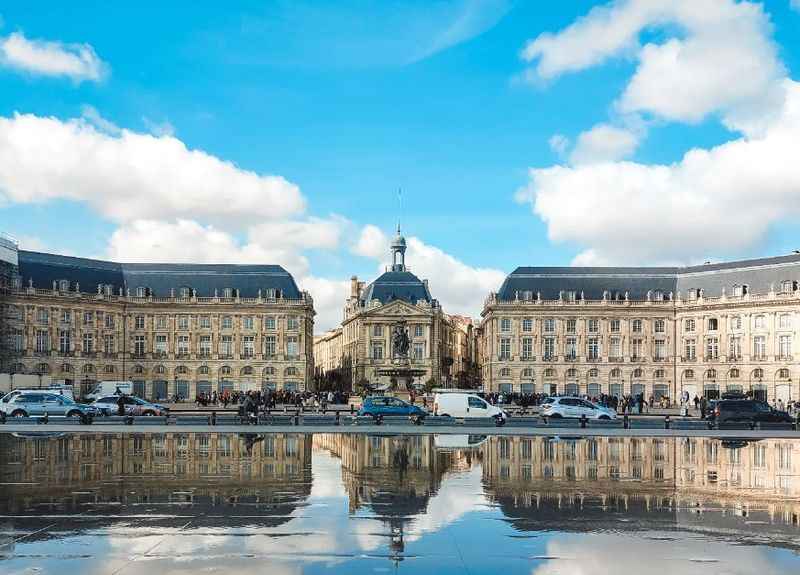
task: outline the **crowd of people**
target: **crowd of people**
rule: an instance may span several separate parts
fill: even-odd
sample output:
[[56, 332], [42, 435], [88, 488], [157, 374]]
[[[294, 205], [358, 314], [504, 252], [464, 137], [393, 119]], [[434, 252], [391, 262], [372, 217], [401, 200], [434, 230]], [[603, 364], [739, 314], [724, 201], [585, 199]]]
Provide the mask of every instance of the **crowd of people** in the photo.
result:
[[221, 406], [225, 409], [229, 406], [254, 405], [259, 408], [272, 409], [279, 405], [286, 405], [298, 407], [309, 407], [325, 409], [329, 405], [348, 404], [349, 394], [336, 391], [322, 392], [299, 392], [284, 390], [267, 390], [254, 390], [248, 391], [230, 390], [206, 392], [202, 392], [197, 395], [195, 402], [198, 407]]

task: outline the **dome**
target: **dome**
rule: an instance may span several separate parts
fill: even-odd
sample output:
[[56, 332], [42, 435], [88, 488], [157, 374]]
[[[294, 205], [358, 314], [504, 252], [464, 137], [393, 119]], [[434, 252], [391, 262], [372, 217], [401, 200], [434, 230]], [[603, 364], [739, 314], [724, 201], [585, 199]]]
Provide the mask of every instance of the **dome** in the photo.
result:
[[412, 273], [407, 271], [387, 271], [380, 276], [365, 289], [363, 299], [367, 303], [376, 299], [384, 304], [397, 300], [401, 300], [413, 304], [420, 300], [430, 302], [432, 298], [425, 283]]

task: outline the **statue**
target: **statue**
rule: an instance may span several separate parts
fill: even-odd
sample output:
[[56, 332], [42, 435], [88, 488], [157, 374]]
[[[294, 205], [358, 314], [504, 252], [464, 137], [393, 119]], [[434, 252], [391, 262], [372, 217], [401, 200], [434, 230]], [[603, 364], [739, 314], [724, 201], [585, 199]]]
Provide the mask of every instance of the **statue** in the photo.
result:
[[395, 325], [392, 338], [393, 346], [393, 352], [392, 354], [393, 358], [407, 358], [409, 350], [410, 344], [408, 333], [403, 325]]

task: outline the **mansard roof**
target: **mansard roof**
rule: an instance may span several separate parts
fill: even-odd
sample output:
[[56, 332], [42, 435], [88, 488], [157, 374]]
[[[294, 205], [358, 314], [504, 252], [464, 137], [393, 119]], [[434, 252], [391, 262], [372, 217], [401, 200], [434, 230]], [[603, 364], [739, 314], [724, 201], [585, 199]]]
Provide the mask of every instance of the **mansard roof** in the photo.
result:
[[735, 286], [747, 286], [749, 293], [766, 293], [773, 289], [778, 290], [783, 281], [800, 281], [800, 254], [682, 267], [519, 267], [506, 277], [498, 293], [498, 300], [511, 301], [517, 298], [523, 299], [527, 291], [534, 300], [540, 293], [542, 300], [557, 300], [561, 292], [575, 291], [578, 297], [583, 293], [585, 300], [600, 300], [607, 291], [608, 298], [623, 297], [627, 291], [630, 300], [646, 300], [648, 292], [661, 291], [666, 298], [670, 292], [681, 292], [685, 298], [689, 290], [702, 290], [706, 297], [719, 297], [725, 289], [729, 296]]
[[31, 279], [35, 288], [50, 289], [54, 281], [69, 280], [73, 290], [78, 283], [82, 292], [94, 292], [98, 285], [112, 285], [115, 294], [120, 288], [134, 290], [139, 287], [148, 288], [154, 297], [169, 297], [174, 289], [176, 294], [181, 287], [192, 288], [198, 297], [212, 297], [216, 289], [221, 297], [225, 288], [236, 289], [240, 297], [257, 297], [259, 289], [266, 296], [266, 290], [273, 289], [285, 299], [298, 299], [302, 297], [293, 277], [283, 267], [275, 265], [197, 264], [142, 263], [123, 263], [19, 250], [19, 274], [24, 287]]
[[408, 271], [387, 271], [380, 276], [365, 289], [362, 300], [367, 303], [376, 299], [385, 304], [398, 299], [413, 304], [420, 300], [431, 302], [432, 298], [426, 285], [415, 275]]

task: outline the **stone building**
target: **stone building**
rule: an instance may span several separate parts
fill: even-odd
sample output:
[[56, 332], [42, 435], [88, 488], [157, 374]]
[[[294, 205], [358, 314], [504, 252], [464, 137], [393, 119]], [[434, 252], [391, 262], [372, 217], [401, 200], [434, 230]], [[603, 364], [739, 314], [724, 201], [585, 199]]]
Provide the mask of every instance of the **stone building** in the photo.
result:
[[452, 324], [437, 300], [432, 297], [427, 280], [421, 280], [405, 266], [406, 241], [397, 227], [397, 234], [391, 245], [392, 266], [367, 286], [355, 276], [351, 279], [350, 295], [345, 304], [344, 316], [340, 329], [316, 340], [326, 363], [317, 362], [317, 369], [340, 369], [349, 388], [363, 382], [382, 387], [397, 386], [403, 389], [405, 377], [394, 373], [398, 368], [393, 345], [393, 336], [398, 325], [408, 335], [408, 363], [404, 364], [413, 374], [412, 385], [420, 386], [430, 380], [439, 385], [450, 381], [454, 373], [452, 369], [454, 360]]
[[12, 354], [0, 371], [14, 373], [37, 373], [78, 385], [83, 394], [99, 380], [132, 380], [134, 393], [145, 398], [179, 397], [192, 399], [200, 392], [263, 388], [302, 390], [313, 380], [313, 302], [308, 293], [300, 291], [291, 275], [278, 265], [122, 264], [19, 250], [19, 271], [6, 298]]
[[552, 394], [623, 395], [643, 393], [645, 397], [678, 399], [683, 392], [715, 398], [725, 391], [752, 392], [755, 397], [774, 402], [800, 399], [800, 370], [796, 361], [797, 331], [800, 321], [800, 255], [786, 256], [680, 268], [518, 268], [507, 277], [499, 291], [488, 296], [482, 313], [480, 354], [483, 358], [483, 377], [486, 390]]

